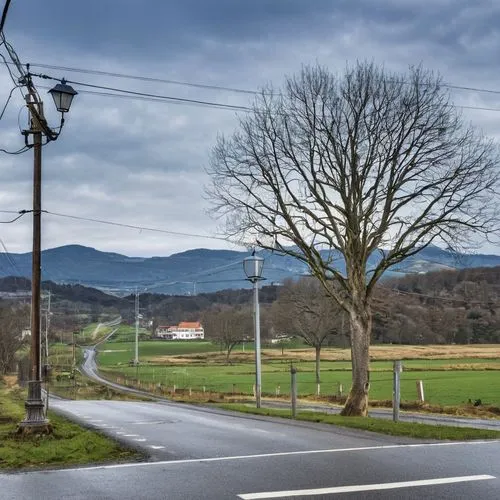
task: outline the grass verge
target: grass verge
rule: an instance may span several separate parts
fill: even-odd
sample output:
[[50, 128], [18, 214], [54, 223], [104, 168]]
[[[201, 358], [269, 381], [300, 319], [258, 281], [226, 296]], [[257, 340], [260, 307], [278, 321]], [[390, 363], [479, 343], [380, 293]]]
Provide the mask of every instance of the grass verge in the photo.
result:
[[[478, 429], [463, 427], [441, 426], [417, 423], [401, 422], [394, 422], [387, 420], [365, 417], [348, 417], [308, 411], [299, 411], [297, 415], [297, 420], [329, 424], [369, 431], [390, 435], [424, 439], [447, 440], [455, 440], [460, 441], [480, 439], [500, 439], [500, 431]], [[241, 404], [230, 404], [224, 403], [213, 405], [220, 408], [246, 413], [287, 418], [291, 418], [290, 410], [263, 408], [258, 409], [254, 407]]]
[[49, 412], [49, 417], [54, 429], [52, 435], [42, 436], [21, 436], [16, 434], [17, 425], [24, 416], [24, 394], [20, 389], [7, 388], [3, 383], [0, 387], [0, 469], [41, 468], [49, 466], [54, 467], [140, 460], [144, 457], [136, 451], [125, 448], [117, 442], [98, 433], [84, 428], [55, 413]]

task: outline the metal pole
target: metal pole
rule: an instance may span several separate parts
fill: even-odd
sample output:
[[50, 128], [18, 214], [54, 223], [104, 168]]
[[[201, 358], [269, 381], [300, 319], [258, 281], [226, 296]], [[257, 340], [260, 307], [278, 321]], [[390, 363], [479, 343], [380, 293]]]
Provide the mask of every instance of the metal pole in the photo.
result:
[[48, 366], [49, 362], [49, 347], [48, 338], [50, 322], [51, 297], [51, 293], [49, 290], [48, 297], [48, 305], [46, 313], [45, 335], [45, 351], [46, 363]]
[[260, 334], [260, 311], [259, 302], [258, 279], [253, 280], [254, 288], [254, 316], [255, 338], [255, 353], [256, 375], [256, 407], [259, 408], [261, 407], [261, 357]]
[[137, 365], [139, 364], [138, 345], [138, 341], [139, 319], [139, 293], [136, 289], [135, 298], [135, 353], [134, 364]]
[[393, 366], [393, 421], [395, 422], [399, 421], [400, 399], [400, 375], [402, 367], [401, 361], [394, 361]]
[[[41, 396], [40, 323], [41, 268], [41, 189], [42, 167], [42, 136], [41, 127], [32, 114], [32, 128], [30, 132], [33, 136], [34, 163], [33, 184], [33, 237], [32, 262], [31, 332], [30, 360], [31, 364], [31, 379], [28, 383], [28, 397], [25, 404], [26, 410], [26, 417], [20, 424], [20, 430], [44, 432], [50, 432], [48, 421], [45, 417], [43, 400]], [[42, 112], [41, 103], [38, 110]]]

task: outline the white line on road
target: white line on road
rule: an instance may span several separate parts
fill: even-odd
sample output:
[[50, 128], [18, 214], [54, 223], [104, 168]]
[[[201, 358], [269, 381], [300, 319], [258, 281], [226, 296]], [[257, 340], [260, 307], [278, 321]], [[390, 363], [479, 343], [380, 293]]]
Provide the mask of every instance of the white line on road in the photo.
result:
[[495, 476], [485, 475], [476, 475], [474, 476], [469, 476], [442, 478], [389, 483], [343, 486], [327, 488], [296, 490], [268, 492], [241, 494], [237, 496], [243, 500], [259, 500], [281, 498], [287, 498], [301, 496], [309, 496], [333, 494], [379, 490], [384, 490], [413, 487], [439, 485], [466, 482], [495, 479]]
[[[219, 462], [224, 461], [266, 458], [320, 454], [328, 454], [348, 452], [372, 451], [411, 448], [423, 448], [453, 446], [468, 446], [466, 447], [481, 445], [498, 445], [500, 440], [486, 440], [488, 441], [451, 442], [429, 443], [409, 444], [387, 445], [352, 448], [325, 449], [317, 450], [310, 450], [249, 455], [188, 459], [151, 462], [134, 462], [130, 463], [85, 467], [71, 469], [57, 470], [46, 470], [43, 472], [64, 472], [103, 469], [113, 469], [137, 467], [144, 467], [199, 463]], [[133, 435], [124, 435], [124, 437], [140, 437], [135, 434]]]
[[163, 449], [165, 448], [165, 446], [151, 445], [149, 447], [156, 450]]
[[134, 441], [139, 442], [144, 442], [147, 440], [144, 438], [137, 438], [135, 439], [134, 440]]

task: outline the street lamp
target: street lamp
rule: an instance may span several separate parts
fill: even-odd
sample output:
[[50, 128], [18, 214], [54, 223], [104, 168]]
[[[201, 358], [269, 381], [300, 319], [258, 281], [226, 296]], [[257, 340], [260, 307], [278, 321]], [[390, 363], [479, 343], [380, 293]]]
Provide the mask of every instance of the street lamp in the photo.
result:
[[256, 376], [255, 392], [256, 396], [256, 407], [261, 408], [261, 364], [260, 341], [260, 316], [258, 290], [258, 282], [263, 279], [262, 274], [264, 263], [264, 259], [255, 255], [255, 251], [253, 251], [251, 256], [244, 259], [243, 262], [244, 271], [249, 281], [253, 283], [254, 289], [254, 321], [255, 343], [255, 354]]
[[[48, 420], [45, 416], [41, 394], [40, 323], [41, 273], [41, 215], [42, 211], [41, 198], [42, 154], [42, 137], [45, 136], [47, 142], [57, 140], [64, 123], [64, 112], [69, 111], [72, 99], [78, 93], [63, 80], [49, 91], [54, 99], [58, 111], [62, 113], [61, 126], [58, 133], [49, 127], [43, 113], [43, 104], [31, 80], [31, 74], [27, 74], [20, 82], [27, 87], [26, 104], [30, 113], [30, 129], [22, 132], [25, 138], [26, 145], [33, 148], [34, 154], [33, 199], [33, 239], [32, 262], [32, 293], [31, 316], [31, 344], [30, 348], [31, 368], [31, 375], [28, 385], [28, 397], [25, 403], [26, 415], [24, 419], [19, 425], [19, 432], [34, 433], [51, 433], [51, 427]], [[33, 144], [28, 144], [29, 135], [33, 136]]]

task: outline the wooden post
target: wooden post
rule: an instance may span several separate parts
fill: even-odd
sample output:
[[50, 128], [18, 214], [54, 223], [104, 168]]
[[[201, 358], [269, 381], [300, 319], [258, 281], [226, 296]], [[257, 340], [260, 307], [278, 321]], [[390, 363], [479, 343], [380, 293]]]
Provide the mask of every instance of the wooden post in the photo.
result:
[[319, 397], [321, 393], [321, 389], [320, 388], [321, 384], [319, 382], [317, 385], [316, 391], [316, 395]]
[[395, 422], [399, 421], [400, 399], [400, 374], [402, 370], [402, 361], [394, 361], [393, 368], [393, 421]]
[[417, 380], [416, 382], [417, 392], [417, 396], [419, 401], [423, 403], [425, 401], [424, 390], [423, 381], [421, 380]]
[[280, 394], [280, 385], [277, 385], [276, 388], [276, 396], [279, 396]]
[[292, 365], [290, 369], [291, 377], [291, 402], [292, 414], [292, 418], [296, 418], [297, 395], [297, 391], [296, 378], [297, 369], [293, 366]]
[[343, 384], [339, 382], [337, 385], [337, 396], [340, 398], [342, 398], [343, 394]]

